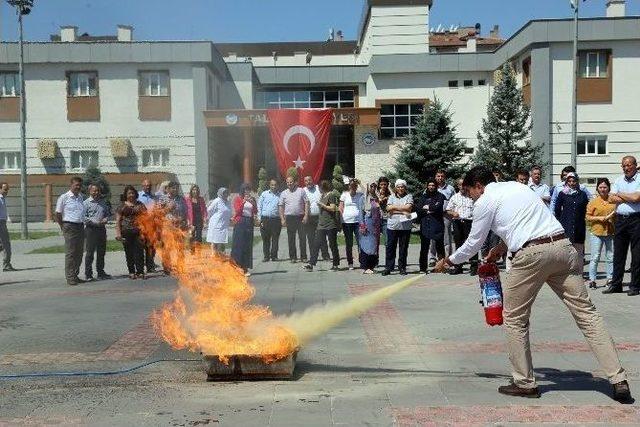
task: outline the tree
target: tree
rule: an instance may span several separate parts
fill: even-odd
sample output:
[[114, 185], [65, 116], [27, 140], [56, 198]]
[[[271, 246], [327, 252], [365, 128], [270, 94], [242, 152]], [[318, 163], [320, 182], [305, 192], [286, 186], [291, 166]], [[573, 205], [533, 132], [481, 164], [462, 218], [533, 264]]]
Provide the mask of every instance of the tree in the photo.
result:
[[332, 181], [331, 181], [333, 189], [339, 196], [344, 191], [343, 172], [343, 168], [339, 165], [335, 165], [333, 169], [332, 176]]
[[531, 124], [530, 119], [530, 109], [524, 102], [522, 90], [517, 87], [515, 75], [512, 68], [509, 64], [505, 64], [500, 73], [500, 78], [495, 88], [487, 109], [487, 118], [483, 119], [481, 131], [477, 135], [479, 146], [473, 161], [474, 165], [482, 165], [492, 169], [500, 170], [506, 177], [513, 178], [519, 169], [529, 170], [533, 165], [542, 165], [542, 146], [533, 143], [530, 139]]
[[258, 181], [257, 190], [258, 194], [260, 194], [266, 190], [267, 190], [269, 186], [267, 178], [267, 170], [263, 167], [261, 167], [258, 172]]
[[296, 183], [299, 181], [299, 176], [298, 169], [295, 167], [290, 167], [287, 171], [286, 175], [287, 179], [288, 177], [292, 177]]
[[400, 178], [406, 180], [410, 191], [416, 192], [422, 190], [427, 179], [434, 177], [436, 171], [441, 169], [446, 171], [448, 176], [454, 178], [461, 174], [464, 166], [459, 163], [463, 156], [464, 144], [456, 135], [456, 128], [452, 123], [452, 115], [448, 107], [444, 107], [436, 96], [433, 101], [425, 106], [423, 114], [416, 123], [411, 135], [402, 148], [395, 162], [395, 171], [387, 174], [394, 179]]
[[92, 167], [87, 168], [84, 174], [83, 179], [83, 186], [82, 193], [89, 195], [88, 188], [91, 185], [97, 185], [100, 189], [101, 193], [103, 196], [106, 202], [110, 204], [111, 197], [110, 186], [108, 182], [102, 173], [100, 169], [94, 166], [90, 166]]

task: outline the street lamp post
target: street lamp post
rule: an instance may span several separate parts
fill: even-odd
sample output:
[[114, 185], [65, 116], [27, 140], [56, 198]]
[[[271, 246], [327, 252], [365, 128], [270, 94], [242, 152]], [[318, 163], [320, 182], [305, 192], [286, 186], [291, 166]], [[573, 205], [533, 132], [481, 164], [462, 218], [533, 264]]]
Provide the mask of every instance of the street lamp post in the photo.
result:
[[577, 91], [578, 93], [577, 84], [579, 63], [578, 50], [578, 44], [579, 6], [580, 0], [571, 0], [571, 4], [574, 11], [574, 27], [573, 50], [573, 70], [572, 83], [573, 87], [572, 100], [572, 121], [571, 144], [571, 165], [575, 168], [577, 168]]
[[24, 47], [23, 24], [23, 16], [29, 14], [33, 5], [33, 0], [6, 0], [10, 5], [16, 8], [19, 26], [19, 73], [20, 95], [20, 123], [21, 145], [21, 171], [20, 175], [21, 191], [21, 235], [22, 239], [28, 239], [27, 208], [27, 169], [26, 146], [26, 98], [24, 76]]

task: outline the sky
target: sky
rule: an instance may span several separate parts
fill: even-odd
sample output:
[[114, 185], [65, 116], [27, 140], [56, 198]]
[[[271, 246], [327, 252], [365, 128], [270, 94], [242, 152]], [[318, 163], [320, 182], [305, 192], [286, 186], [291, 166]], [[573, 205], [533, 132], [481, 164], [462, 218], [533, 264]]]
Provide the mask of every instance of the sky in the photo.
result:
[[[356, 39], [364, 0], [106, 0], [35, 0], [34, 10], [25, 19], [25, 40], [49, 40], [49, 34], [58, 34], [60, 25], [74, 25], [79, 27], [79, 32], [94, 35], [113, 35], [117, 24], [133, 25], [135, 40], [211, 40], [215, 42], [254, 42], [327, 40], [330, 28], [343, 30], [346, 39]], [[485, 36], [495, 24], [500, 25], [502, 37], [507, 38], [530, 20], [544, 18], [566, 18], [572, 16], [569, 0], [434, 0], [430, 18], [430, 26], [473, 25], [480, 22]], [[0, 0], [0, 40], [17, 40], [16, 14], [5, 0]], [[581, 6], [581, 15], [587, 17], [604, 16], [606, 0], [586, 0]], [[640, 0], [627, 0], [627, 15], [640, 15]]]

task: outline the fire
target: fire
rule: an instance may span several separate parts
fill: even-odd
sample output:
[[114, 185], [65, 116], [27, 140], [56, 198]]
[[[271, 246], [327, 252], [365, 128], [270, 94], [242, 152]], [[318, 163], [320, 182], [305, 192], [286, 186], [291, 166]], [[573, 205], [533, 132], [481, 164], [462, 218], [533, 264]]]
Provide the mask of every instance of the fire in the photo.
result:
[[349, 318], [355, 317], [406, 288], [424, 276], [420, 275], [352, 299], [310, 308], [301, 313], [294, 313], [289, 316], [275, 316], [267, 306], [251, 304], [256, 291], [249, 283], [242, 270], [227, 257], [213, 252], [205, 245], [200, 245], [190, 251], [187, 233], [174, 226], [162, 210], [155, 209], [149, 212], [138, 220], [143, 235], [154, 244], [165, 266], [169, 266], [179, 285], [175, 299], [155, 312], [152, 317], [156, 328], [164, 340], [175, 349], [186, 349], [218, 357], [226, 365], [231, 356], [240, 355], [259, 357], [268, 363], [282, 359], [290, 355], [306, 344]]
[[251, 304], [256, 291], [249, 283], [242, 270], [227, 257], [213, 252], [205, 245], [197, 246], [192, 252], [189, 247], [187, 234], [173, 225], [164, 212], [156, 209], [149, 212], [138, 220], [143, 235], [154, 244], [164, 265], [169, 266], [179, 285], [174, 301], [166, 304], [153, 314], [154, 325], [164, 340], [175, 349], [187, 349], [217, 356], [226, 363], [231, 355], [245, 355], [258, 356], [267, 362], [279, 360], [293, 353], [299, 346], [295, 333], [281, 322], [276, 321], [275, 317], [268, 307]]

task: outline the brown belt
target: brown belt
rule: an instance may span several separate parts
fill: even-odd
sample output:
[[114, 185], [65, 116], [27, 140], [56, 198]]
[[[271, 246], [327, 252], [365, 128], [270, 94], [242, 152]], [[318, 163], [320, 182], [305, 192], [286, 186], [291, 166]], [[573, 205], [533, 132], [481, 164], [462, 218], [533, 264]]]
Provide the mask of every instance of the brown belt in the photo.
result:
[[562, 240], [567, 239], [567, 236], [563, 233], [558, 234], [553, 236], [540, 238], [531, 240], [525, 243], [522, 247], [522, 249], [526, 248], [530, 246], [534, 246], [544, 244], [551, 243], [553, 242]]

